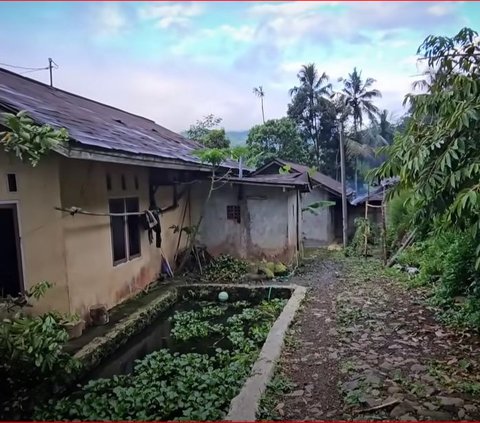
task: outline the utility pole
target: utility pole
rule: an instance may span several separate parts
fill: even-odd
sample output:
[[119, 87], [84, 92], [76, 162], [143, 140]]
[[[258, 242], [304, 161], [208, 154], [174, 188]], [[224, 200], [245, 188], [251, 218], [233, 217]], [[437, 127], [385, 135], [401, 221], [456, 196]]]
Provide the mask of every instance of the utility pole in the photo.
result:
[[348, 226], [347, 213], [347, 206], [346, 183], [345, 156], [343, 134], [343, 128], [342, 117], [340, 117], [339, 128], [340, 159], [341, 163], [341, 174], [342, 196], [342, 226], [343, 244], [343, 248], [346, 249], [347, 245], [347, 230]]

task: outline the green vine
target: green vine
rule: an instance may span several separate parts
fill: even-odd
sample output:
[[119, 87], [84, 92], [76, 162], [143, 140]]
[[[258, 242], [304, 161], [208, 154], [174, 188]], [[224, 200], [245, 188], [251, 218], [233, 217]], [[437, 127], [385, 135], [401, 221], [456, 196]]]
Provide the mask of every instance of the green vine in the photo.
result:
[[21, 111], [16, 114], [6, 113], [1, 113], [0, 125], [6, 126], [7, 130], [0, 132], [0, 144], [5, 152], [14, 154], [18, 159], [29, 162], [32, 167], [36, 166], [42, 157], [57, 146], [68, 140], [68, 133], [66, 129], [54, 129], [48, 125], [37, 126], [32, 119], [27, 116], [25, 111]]

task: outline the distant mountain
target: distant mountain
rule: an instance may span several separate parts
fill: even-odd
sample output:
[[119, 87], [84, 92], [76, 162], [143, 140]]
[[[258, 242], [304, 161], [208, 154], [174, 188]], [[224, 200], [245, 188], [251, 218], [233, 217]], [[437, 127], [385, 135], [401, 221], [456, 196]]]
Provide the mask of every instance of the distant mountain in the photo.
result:
[[248, 130], [243, 130], [241, 131], [226, 131], [226, 135], [228, 139], [230, 139], [232, 145], [240, 145], [245, 144], [246, 140], [248, 136]]

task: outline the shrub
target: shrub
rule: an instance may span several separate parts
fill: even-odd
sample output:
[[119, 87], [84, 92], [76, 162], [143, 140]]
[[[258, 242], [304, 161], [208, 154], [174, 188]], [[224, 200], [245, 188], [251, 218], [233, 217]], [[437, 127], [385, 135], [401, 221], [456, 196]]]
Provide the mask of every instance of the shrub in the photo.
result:
[[29, 305], [28, 300], [32, 299], [39, 299], [51, 285], [47, 282], [43, 282], [35, 286], [20, 297], [7, 299], [8, 306], [6, 310], [11, 314], [16, 308], [21, 310], [0, 322], [0, 388], [0, 419], [17, 419], [28, 418], [33, 405], [49, 394], [48, 389], [53, 389], [56, 383], [60, 383], [66, 375], [78, 368], [78, 363], [62, 349], [70, 337], [62, 324], [61, 315], [52, 313], [34, 317], [23, 315], [22, 308]]
[[228, 255], [220, 255], [206, 267], [203, 277], [203, 280], [207, 282], [235, 282], [248, 272], [248, 265], [245, 261], [234, 258]]

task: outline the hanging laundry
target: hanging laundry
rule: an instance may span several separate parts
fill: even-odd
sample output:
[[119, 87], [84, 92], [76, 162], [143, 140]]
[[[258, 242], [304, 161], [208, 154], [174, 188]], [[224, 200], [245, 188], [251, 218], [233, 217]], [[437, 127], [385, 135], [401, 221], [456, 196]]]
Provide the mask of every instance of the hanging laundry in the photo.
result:
[[161, 231], [160, 218], [158, 210], [145, 210], [144, 215], [144, 227], [148, 232], [148, 237], [150, 244], [152, 244], [154, 235], [155, 233], [156, 241], [156, 247], [161, 249]]

